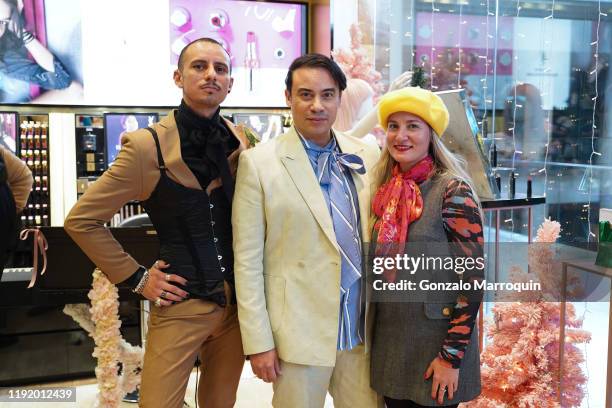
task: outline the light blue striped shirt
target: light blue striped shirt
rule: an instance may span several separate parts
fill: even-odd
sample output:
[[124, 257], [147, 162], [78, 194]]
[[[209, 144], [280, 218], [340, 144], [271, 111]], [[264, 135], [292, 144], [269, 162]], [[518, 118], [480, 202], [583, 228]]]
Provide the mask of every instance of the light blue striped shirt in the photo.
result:
[[[357, 279], [346, 291], [341, 287], [339, 322], [337, 350], [350, 350], [363, 342], [365, 307], [362, 294], [362, 284], [361, 279]], [[351, 223], [361, 245], [361, 236], [359, 206], [357, 192], [349, 170], [340, 165], [342, 171], [343, 183], [347, 196], [351, 198], [352, 212], [352, 218]], [[319, 180], [317, 161], [318, 157], [322, 152], [331, 150], [340, 151], [334, 135], [327, 146], [321, 147], [307, 140], [298, 132], [316, 176]], [[320, 185], [323, 194], [331, 216], [332, 213], [329, 189], [329, 185]], [[362, 272], [362, 264], [359, 265], [360, 272]], [[341, 262], [345, 262], [343, 257]]]

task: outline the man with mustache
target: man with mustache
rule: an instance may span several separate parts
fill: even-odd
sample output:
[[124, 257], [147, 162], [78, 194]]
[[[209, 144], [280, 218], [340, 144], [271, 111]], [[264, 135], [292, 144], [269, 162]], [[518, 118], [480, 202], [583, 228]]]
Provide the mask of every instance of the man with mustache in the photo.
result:
[[[175, 84], [182, 89], [183, 99], [179, 107], [149, 129], [139, 129], [124, 136], [121, 149], [112, 167], [88, 189], [71, 211], [65, 223], [66, 230], [82, 249], [113, 283], [128, 281], [136, 291], [155, 304], [150, 314], [142, 377], [140, 407], [182, 407], [188, 379], [198, 355], [202, 363], [202, 373], [198, 386], [199, 405], [208, 408], [229, 408], [234, 406], [237, 388], [244, 361], [233, 290], [233, 264], [231, 218], [231, 203], [234, 191], [234, 178], [239, 154], [248, 144], [248, 140], [220, 115], [220, 105], [232, 88], [231, 61], [225, 49], [216, 40], [201, 38], [190, 43], [182, 50], [174, 76]], [[121, 248], [104, 225], [124, 204], [132, 200], [141, 201], [157, 232], [160, 243], [160, 259], [148, 268], [140, 265]]]
[[291, 109], [294, 125], [287, 133], [242, 154], [240, 158], [233, 209], [235, 268], [239, 318], [245, 355], [249, 355], [254, 374], [265, 381], [273, 383], [274, 393], [272, 404], [277, 408], [320, 408], [324, 406], [327, 390], [332, 394], [335, 408], [375, 408], [383, 404], [370, 387], [369, 358], [365, 343], [369, 341], [362, 279], [362, 241], [369, 240], [370, 194], [368, 173], [378, 158], [378, 149], [362, 141], [331, 130], [340, 103], [341, 93], [346, 87], [346, 78], [336, 63], [324, 55], [308, 54], [293, 61], [286, 78], [286, 102]]

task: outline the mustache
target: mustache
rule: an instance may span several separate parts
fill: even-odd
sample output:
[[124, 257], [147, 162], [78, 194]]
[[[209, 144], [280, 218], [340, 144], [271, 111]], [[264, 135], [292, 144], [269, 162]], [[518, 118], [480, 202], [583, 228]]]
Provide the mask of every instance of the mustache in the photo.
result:
[[215, 89], [220, 90], [221, 88], [219, 84], [215, 82], [208, 82], [201, 85], [200, 84], [200, 88], [210, 87], [214, 87]]

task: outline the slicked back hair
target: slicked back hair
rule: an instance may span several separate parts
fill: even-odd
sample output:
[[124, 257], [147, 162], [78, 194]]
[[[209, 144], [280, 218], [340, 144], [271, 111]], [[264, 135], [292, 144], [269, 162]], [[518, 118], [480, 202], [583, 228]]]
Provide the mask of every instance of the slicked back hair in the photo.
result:
[[347, 84], [347, 80], [345, 75], [337, 63], [330, 58], [318, 53], [310, 53], [299, 57], [293, 61], [289, 68], [285, 81], [287, 91], [291, 93], [293, 78], [293, 72], [300, 68], [320, 68], [325, 70], [329, 73], [336, 83], [340, 92], [345, 91]]

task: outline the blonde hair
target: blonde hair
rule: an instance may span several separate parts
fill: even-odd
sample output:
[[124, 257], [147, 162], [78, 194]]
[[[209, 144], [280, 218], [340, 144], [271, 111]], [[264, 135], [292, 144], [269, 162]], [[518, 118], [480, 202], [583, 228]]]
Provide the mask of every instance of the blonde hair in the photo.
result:
[[[439, 176], [449, 176], [460, 180], [464, 182], [471, 188], [474, 193], [474, 197], [482, 214], [479, 200], [475, 193], [473, 182], [470, 176], [466, 171], [467, 163], [462, 157], [454, 154], [446, 147], [439, 136], [429, 126], [430, 132], [430, 136], [429, 153], [434, 161], [434, 170], [430, 177]], [[393, 168], [397, 162], [393, 158], [385, 144], [378, 162], [373, 168], [372, 197], [379, 188], [391, 178]], [[373, 228], [374, 224], [377, 220], [376, 214], [372, 213], [372, 217], [370, 221], [370, 228]]]
[[354, 124], [361, 118], [357, 117], [362, 105], [368, 98], [373, 96], [374, 92], [369, 84], [364, 80], [356, 78], [349, 78], [347, 81], [347, 87], [342, 93], [340, 106], [338, 110], [336, 119], [333, 126], [334, 129], [343, 132], [351, 130]]

